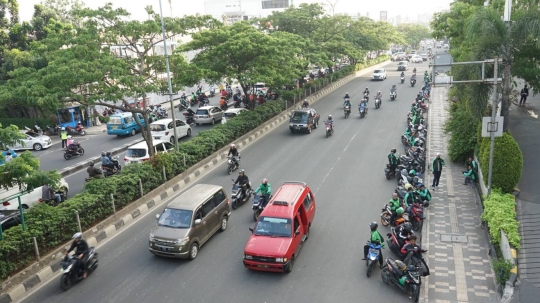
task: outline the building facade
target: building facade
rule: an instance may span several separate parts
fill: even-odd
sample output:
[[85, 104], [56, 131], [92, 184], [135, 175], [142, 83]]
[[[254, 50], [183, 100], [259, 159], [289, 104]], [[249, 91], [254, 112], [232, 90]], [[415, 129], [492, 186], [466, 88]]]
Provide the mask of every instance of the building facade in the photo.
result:
[[290, 7], [292, 0], [208, 0], [204, 2], [205, 14], [211, 15], [215, 18], [229, 24], [243, 20], [247, 20], [253, 18], [265, 17], [269, 15], [274, 11], [283, 11]]

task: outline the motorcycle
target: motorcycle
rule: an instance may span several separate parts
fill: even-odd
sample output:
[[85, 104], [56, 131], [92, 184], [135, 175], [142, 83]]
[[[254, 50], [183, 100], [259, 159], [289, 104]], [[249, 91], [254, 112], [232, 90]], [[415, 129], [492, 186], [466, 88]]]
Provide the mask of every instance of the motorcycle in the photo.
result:
[[194, 124], [195, 122], [194, 118], [194, 114], [190, 114], [187, 112], [183, 112], [183, 114], [185, 117], [186, 123], [190, 125]]
[[209, 93], [209, 97], [214, 97], [215, 95], [215, 90], [213, 89], [211, 89]]
[[[410, 295], [414, 302], [419, 302], [421, 281], [421, 277], [420, 272], [422, 266], [414, 265], [407, 266], [407, 270], [403, 271], [396, 267], [393, 259], [387, 257], [386, 263], [381, 272], [381, 278], [386, 284], [393, 285]], [[401, 281], [405, 278], [404, 282]]]
[[424, 217], [423, 212], [424, 214], [424, 207], [429, 206], [429, 202], [427, 201], [423, 201], [423, 203], [413, 203], [411, 210], [411, 223], [414, 231], [416, 231], [421, 230], [423, 223]]
[[329, 123], [325, 123], [326, 127], [326, 138], [330, 137], [333, 133], [334, 131], [333, 126]]
[[209, 99], [208, 98], [204, 98], [203, 100], [199, 102], [199, 108], [204, 106], [208, 106], [210, 103]]
[[390, 95], [390, 100], [393, 101], [396, 99], [396, 95], [395, 92], [391, 92]]
[[401, 84], [403, 84], [405, 80], [405, 77], [401, 77], [400, 80], [401, 78]]
[[85, 129], [84, 131], [84, 126], [81, 125], [83, 124], [78, 123], [76, 127], [76, 128], [69, 126], [66, 127], [66, 131], [71, 135], [78, 135], [85, 136], [86, 134]]
[[68, 148], [67, 147], [64, 151], [64, 159], [66, 160], [70, 160], [71, 158], [84, 155], [84, 149], [79, 145], [81, 144], [77, 144], [77, 150], [72, 150]]
[[252, 203], [253, 215], [254, 221], [258, 221], [258, 219], [260, 215], [269, 201], [271, 200], [272, 196], [268, 197], [267, 195], [255, 195], [253, 200]]
[[240, 163], [240, 159], [241, 157], [239, 155], [237, 160], [236, 161], [232, 155], [230, 158], [229, 156], [227, 162], [228, 164], [227, 171], [229, 175], [231, 175], [233, 171], [239, 168]]
[[365, 117], [366, 113], [365, 107], [359, 107], [359, 111], [360, 117], [361, 119]]
[[386, 168], [384, 170], [385, 176], [387, 180], [391, 180], [390, 179], [395, 177], [396, 176], [396, 172], [395, 168], [394, 170], [391, 169], [390, 164], [386, 164]]
[[57, 190], [53, 193], [58, 194], [59, 194], [61, 198], [61, 202], [57, 202], [55, 198], [46, 200], [41, 199], [40, 197], [39, 201], [38, 199], [39, 203], [45, 203], [51, 206], [56, 206], [60, 203], [65, 202], [67, 199], [67, 189], [64, 187], [60, 188], [62, 189]]
[[50, 136], [53, 135], [59, 135], [60, 133], [60, 129], [61, 129], [59, 125], [55, 126], [56, 127], [52, 127], [48, 125], [47, 124], [45, 131], [46, 134]]
[[376, 109], [380, 108], [380, 107], [382, 103], [380, 98], [375, 98], [375, 107]]
[[416, 80], [411, 79], [410, 82], [411, 87], [414, 87], [416, 83]]
[[121, 167], [119, 165], [119, 168], [111, 168], [104, 166], [102, 166], [102, 173], [105, 178], [112, 176], [120, 172], [121, 171]]
[[344, 109], [345, 118], [346, 120], [349, 116], [351, 112], [351, 107], [349, 106], [345, 106]]
[[364, 99], [367, 101], [365, 102], [369, 102], [369, 93], [365, 92], [367, 93], [364, 93]]
[[396, 218], [393, 223], [392, 221], [391, 223], [392, 213], [390, 207], [388, 204], [384, 204], [386, 205], [382, 208], [381, 216], [380, 214], [381, 220], [381, 224], [384, 226], [392, 225], [393, 226], [398, 226], [406, 222], [409, 222], [409, 216], [406, 212], [401, 215], [401, 217], [396, 217]]
[[[83, 271], [81, 266], [78, 266], [78, 262], [77, 257], [70, 255], [66, 255], [61, 263], [63, 269], [63, 273], [61, 277], [60, 285], [62, 290], [66, 291], [72, 287], [74, 283], [83, 280]], [[98, 254], [93, 247], [89, 247], [89, 255], [87, 261], [87, 273], [90, 274], [97, 268], [98, 264]]]
[[[247, 189], [245, 190], [246, 194], [246, 198], [242, 195], [242, 191], [240, 185], [236, 184], [233, 184], [232, 192], [231, 197], [231, 201], [232, 209], [237, 209], [237, 208], [241, 203], [249, 200], [253, 194], [251, 189]], [[251, 182], [249, 182], [249, 186], [251, 187]], [[233, 183], [236, 179], [232, 179]]]
[[368, 242], [367, 245], [369, 245], [369, 247], [366, 261], [367, 269], [367, 277], [370, 277], [371, 274], [375, 265], [375, 264], [379, 262], [381, 245], [379, 245], [372, 243]]

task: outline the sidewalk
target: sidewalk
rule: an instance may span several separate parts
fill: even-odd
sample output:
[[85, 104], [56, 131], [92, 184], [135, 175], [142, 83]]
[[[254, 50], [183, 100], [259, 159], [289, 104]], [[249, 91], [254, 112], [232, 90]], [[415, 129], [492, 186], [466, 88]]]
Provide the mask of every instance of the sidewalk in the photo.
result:
[[[487, 233], [481, 226], [480, 216], [481, 212], [479, 197], [474, 188], [463, 185], [462, 165], [451, 163], [447, 156], [447, 143], [443, 131], [444, 124], [448, 115], [446, 98], [448, 90], [446, 87], [439, 86], [432, 90], [432, 101], [430, 105], [428, 122], [429, 126], [428, 151], [429, 163], [439, 151], [447, 164], [443, 168], [439, 189], [431, 192], [433, 197], [427, 212], [427, 217], [422, 230], [422, 247], [428, 250], [425, 257], [431, 273], [424, 281], [421, 292], [421, 302], [430, 303], [447, 303], [464, 302], [479, 303], [496, 302], [500, 300], [497, 291], [490, 261]], [[425, 183], [431, 187], [432, 175], [428, 173], [425, 177]]]

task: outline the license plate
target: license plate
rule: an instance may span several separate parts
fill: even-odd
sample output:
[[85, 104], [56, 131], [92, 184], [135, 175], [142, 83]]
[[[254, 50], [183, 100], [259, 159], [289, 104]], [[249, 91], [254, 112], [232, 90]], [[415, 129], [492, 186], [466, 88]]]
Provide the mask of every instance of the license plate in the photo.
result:
[[114, 130], [118, 129], [118, 126], [113, 126], [112, 129], [116, 129]]
[[300, 126], [295, 126], [295, 129], [300, 129]]
[[268, 268], [268, 266], [266, 265], [257, 265], [257, 267], [262, 268]]
[[160, 139], [160, 137], [154, 137], [154, 139]]

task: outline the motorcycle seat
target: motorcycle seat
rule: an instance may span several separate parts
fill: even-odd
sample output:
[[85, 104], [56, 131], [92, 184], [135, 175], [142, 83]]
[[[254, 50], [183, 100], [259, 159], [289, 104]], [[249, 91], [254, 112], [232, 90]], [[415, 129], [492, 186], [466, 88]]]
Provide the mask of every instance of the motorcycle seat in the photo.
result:
[[395, 266], [395, 261], [393, 259], [389, 258], [387, 263], [392, 267], [392, 272], [396, 274], [396, 276], [398, 276], [400, 277], [404, 275], [404, 272], [400, 270], [400, 269]]

